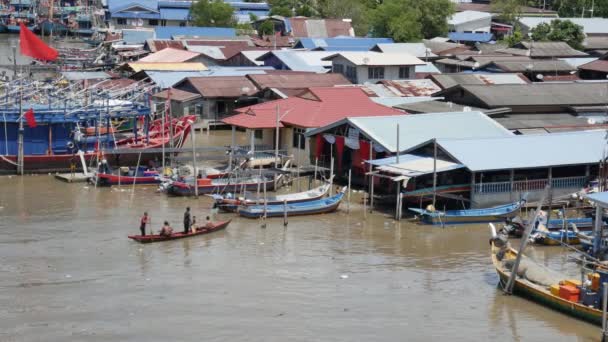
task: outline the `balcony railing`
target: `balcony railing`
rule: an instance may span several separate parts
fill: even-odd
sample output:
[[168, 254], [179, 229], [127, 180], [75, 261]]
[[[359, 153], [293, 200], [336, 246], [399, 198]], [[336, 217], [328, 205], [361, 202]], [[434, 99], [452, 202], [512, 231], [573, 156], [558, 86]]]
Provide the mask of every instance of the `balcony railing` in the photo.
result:
[[[536, 180], [518, 181], [514, 181], [511, 189], [511, 182], [493, 182], [489, 183], [475, 184], [475, 193], [500, 193], [517, 192], [536, 191], [543, 190], [547, 185], [549, 181], [548, 179], [534, 179]], [[580, 177], [575, 177], [553, 178], [552, 181], [552, 188], [556, 189], [571, 188], [582, 188], [586, 183], [588, 179], [585, 175]]]

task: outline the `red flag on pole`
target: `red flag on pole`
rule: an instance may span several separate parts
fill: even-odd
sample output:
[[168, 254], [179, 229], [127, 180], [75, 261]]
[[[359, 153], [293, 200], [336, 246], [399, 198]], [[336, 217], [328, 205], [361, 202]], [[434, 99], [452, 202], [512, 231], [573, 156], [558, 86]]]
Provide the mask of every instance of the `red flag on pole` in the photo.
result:
[[21, 54], [32, 57], [39, 60], [46, 61], [55, 61], [58, 56], [58, 52], [52, 48], [47, 45], [32, 32], [22, 23], [20, 23], [20, 46]]
[[29, 109], [24, 115], [24, 117], [27, 123], [30, 128], [34, 128], [37, 127], [37, 123], [35, 117], [33, 109]]

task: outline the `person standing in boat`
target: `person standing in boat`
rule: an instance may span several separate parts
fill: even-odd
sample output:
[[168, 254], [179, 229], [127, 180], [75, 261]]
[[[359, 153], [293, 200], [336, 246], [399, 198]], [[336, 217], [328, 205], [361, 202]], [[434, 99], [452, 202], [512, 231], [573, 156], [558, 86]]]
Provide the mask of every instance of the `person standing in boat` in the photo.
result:
[[144, 214], [141, 219], [140, 222], [140, 227], [141, 235], [144, 236], [146, 235], [146, 225], [151, 222], [147, 212], [144, 212]]
[[184, 234], [186, 234], [188, 233], [190, 229], [191, 217], [190, 211], [190, 207], [187, 207], [185, 212], [184, 215], [183, 221], [184, 225]]
[[195, 233], [197, 231], [196, 222], [196, 216], [192, 216], [192, 222], [190, 224], [190, 231], [191, 233]]

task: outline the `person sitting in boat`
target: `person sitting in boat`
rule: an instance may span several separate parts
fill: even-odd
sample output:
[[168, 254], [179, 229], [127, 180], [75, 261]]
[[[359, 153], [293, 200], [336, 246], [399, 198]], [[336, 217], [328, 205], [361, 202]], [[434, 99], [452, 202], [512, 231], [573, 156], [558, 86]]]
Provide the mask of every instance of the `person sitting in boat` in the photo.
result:
[[213, 226], [213, 224], [210, 219], [210, 216], [206, 216], [206, 219], [205, 228], [212, 228]]
[[170, 236], [173, 234], [173, 230], [170, 226], [168, 222], [169, 221], [165, 221], [163, 227], [161, 228], [160, 235], [163, 236]]
[[191, 233], [195, 233], [197, 231], [196, 220], [196, 216], [192, 216], [192, 221], [190, 225], [190, 231]]

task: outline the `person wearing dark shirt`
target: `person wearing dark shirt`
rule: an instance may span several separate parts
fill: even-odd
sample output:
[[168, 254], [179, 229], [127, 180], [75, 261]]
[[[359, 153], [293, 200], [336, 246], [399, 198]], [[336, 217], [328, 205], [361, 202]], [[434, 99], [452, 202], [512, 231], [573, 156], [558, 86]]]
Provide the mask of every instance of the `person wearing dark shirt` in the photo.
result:
[[188, 206], [185, 211], [183, 220], [184, 228], [184, 234], [186, 234], [189, 232], [190, 228], [191, 218], [190, 209]]

